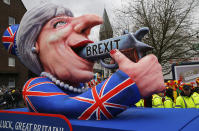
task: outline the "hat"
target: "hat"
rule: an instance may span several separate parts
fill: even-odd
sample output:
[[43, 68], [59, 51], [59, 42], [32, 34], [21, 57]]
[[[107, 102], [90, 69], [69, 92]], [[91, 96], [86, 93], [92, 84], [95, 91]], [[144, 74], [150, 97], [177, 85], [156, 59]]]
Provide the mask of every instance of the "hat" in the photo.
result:
[[57, 16], [64, 15], [68, 16], [73, 17], [73, 16], [72, 12], [68, 9], [64, 7], [50, 3], [47, 4], [41, 5], [31, 9], [26, 12], [23, 17], [20, 23], [20, 25], [13, 25], [7, 28], [2, 38], [3, 44], [10, 54], [17, 55], [21, 62], [29, 69], [34, 73], [38, 75], [43, 71], [43, 68], [40, 62], [38, 55], [32, 51], [33, 47], [35, 47], [35, 44], [42, 28], [48, 20]]
[[191, 89], [191, 85], [189, 85], [185, 84], [184, 86], [183, 84], [183, 90], [190, 90]]
[[197, 78], [196, 81], [197, 84], [199, 84], [199, 78]]
[[8, 52], [9, 53], [15, 55], [16, 55], [16, 35], [19, 25], [17, 24], [15, 25], [13, 25], [7, 28], [3, 34], [2, 38], [2, 42], [5, 48]]

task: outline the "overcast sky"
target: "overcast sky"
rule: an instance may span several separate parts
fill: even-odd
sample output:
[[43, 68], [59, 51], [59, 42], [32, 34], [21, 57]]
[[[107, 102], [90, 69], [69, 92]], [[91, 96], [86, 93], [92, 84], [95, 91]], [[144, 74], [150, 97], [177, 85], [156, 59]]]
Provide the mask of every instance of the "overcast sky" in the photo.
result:
[[54, 3], [59, 4], [68, 8], [72, 10], [72, 12], [76, 15], [74, 16], [78, 16], [82, 14], [89, 13], [94, 13], [100, 15], [102, 15], [104, 7], [108, 10], [108, 12], [112, 10], [112, 9], [116, 7], [120, 7], [121, 3], [121, 0], [22, 0], [25, 5], [26, 8], [28, 9], [32, 8], [37, 5], [41, 3], [51, 2]]
[[[114, 19], [112, 19], [114, 15], [113, 9], [122, 7], [121, 6], [121, 1], [125, 1], [123, 0], [22, 0], [22, 1], [27, 9], [27, 10], [33, 8], [39, 4], [43, 3], [50, 2], [54, 3], [59, 4], [68, 8], [71, 9], [75, 16], [79, 16], [83, 14], [96, 14], [102, 17], [104, 8], [106, 8], [111, 24], [113, 20]], [[92, 29], [90, 38], [95, 41], [98, 40], [99, 32], [99, 26], [95, 27], [93, 28], [95, 29]], [[195, 13], [194, 17], [195, 21], [198, 21], [199, 15], [198, 13]]]
[[[79, 16], [83, 14], [96, 14], [102, 17], [104, 8], [106, 8], [108, 14], [110, 18], [110, 22], [112, 23], [113, 11], [114, 8], [120, 8], [121, 6], [121, 0], [22, 0], [27, 10], [33, 8], [39, 4], [43, 3], [50, 2], [54, 3], [59, 4], [68, 8], [73, 12], [75, 16]], [[98, 26], [93, 29], [92, 29], [90, 38], [95, 41], [98, 38], [99, 26]]]

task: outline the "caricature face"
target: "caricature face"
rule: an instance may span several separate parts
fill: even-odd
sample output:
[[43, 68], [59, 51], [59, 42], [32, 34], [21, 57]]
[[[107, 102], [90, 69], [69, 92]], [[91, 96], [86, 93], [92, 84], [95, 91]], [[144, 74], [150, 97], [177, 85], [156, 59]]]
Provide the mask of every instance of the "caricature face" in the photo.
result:
[[84, 47], [89, 43], [93, 42], [87, 38], [90, 33], [91, 28], [102, 23], [102, 19], [95, 15], [82, 15], [84, 16], [76, 17], [60, 16], [53, 18], [46, 23], [42, 29], [36, 43], [36, 48], [39, 53], [39, 57], [45, 71], [50, 73], [59, 79], [67, 82], [70, 84], [75, 84], [80, 82], [84, 82], [88, 81], [93, 78], [93, 63], [86, 60], [78, 56], [74, 50], [80, 47]]

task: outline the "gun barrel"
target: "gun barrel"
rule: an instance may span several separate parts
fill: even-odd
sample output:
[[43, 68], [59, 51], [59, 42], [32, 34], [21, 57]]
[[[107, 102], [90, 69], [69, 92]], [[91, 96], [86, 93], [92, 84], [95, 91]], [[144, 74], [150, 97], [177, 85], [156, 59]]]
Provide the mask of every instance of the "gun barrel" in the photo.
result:
[[94, 43], [89, 44], [86, 46], [81, 50], [78, 53], [79, 56], [85, 59], [93, 61], [100, 59], [102, 59], [110, 57], [109, 52], [114, 49], [122, 50], [130, 48], [135, 48], [135, 46], [136, 42], [129, 38], [131, 34], [128, 34], [124, 35], [117, 37], [104, 40]]

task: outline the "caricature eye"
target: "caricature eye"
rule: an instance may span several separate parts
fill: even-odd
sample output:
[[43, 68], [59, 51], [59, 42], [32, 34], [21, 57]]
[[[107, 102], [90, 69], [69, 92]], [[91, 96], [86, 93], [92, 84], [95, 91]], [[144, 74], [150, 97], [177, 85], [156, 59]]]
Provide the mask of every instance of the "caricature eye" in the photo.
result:
[[53, 26], [55, 28], [62, 26], [65, 26], [63, 25], [68, 24], [64, 21], [60, 21], [56, 22]]

